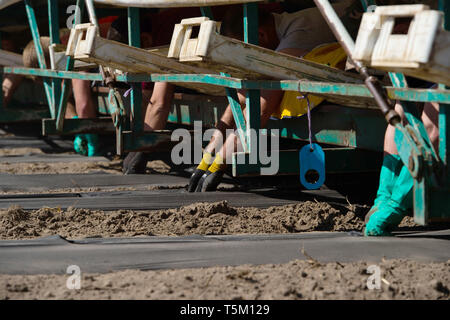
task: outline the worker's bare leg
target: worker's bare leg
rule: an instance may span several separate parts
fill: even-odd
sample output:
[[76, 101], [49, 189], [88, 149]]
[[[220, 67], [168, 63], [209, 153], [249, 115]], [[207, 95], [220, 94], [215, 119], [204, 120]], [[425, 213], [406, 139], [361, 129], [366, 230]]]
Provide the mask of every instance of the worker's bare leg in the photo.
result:
[[[167, 121], [168, 115], [170, 111], [174, 94], [175, 86], [169, 83], [157, 82], [155, 84], [145, 112], [144, 125], [144, 131], [150, 132], [156, 130], [161, 130], [165, 128]], [[148, 156], [143, 152], [130, 152], [124, 160], [123, 165], [123, 172], [126, 174], [134, 174], [145, 173], [148, 160]]]
[[167, 121], [168, 114], [169, 114], [174, 93], [174, 85], [169, 83], [161, 82], [157, 82], [154, 86], [153, 92], [149, 102], [145, 116], [144, 123], [144, 131], [161, 130], [165, 128]]
[[76, 79], [72, 79], [73, 92], [75, 101], [75, 106], [78, 117], [83, 119], [86, 118], [97, 118], [97, 113], [96, 108], [92, 98], [91, 87], [91, 82], [89, 81]]
[[[224, 144], [221, 150], [218, 151], [215, 159], [211, 165], [199, 181], [197, 186], [196, 191], [212, 191], [216, 189], [222, 178], [227, 163], [231, 163], [231, 159], [232, 155], [238, 148], [239, 139], [235, 133], [232, 133], [227, 136]], [[283, 95], [283, 91], [269, 90], [261, 91], [260, 100], [261, 111], [260, 116], [261, 124], [261, 128], [265, 127], [270, 117], [279, 107]], [[245, 107], [243, 111], [245, 115]]]

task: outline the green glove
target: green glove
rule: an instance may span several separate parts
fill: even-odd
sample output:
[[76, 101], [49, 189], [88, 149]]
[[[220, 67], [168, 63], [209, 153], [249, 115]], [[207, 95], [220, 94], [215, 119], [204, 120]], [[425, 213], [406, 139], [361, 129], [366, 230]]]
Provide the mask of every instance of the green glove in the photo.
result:
[[99, 136], [96, 134], [85, 134], [85, 138], [87, 142], [88, 154], [89, 157], [100, 155], [99, 148], [100, 150]]
[[377, 211], [378, 211], [380, 204], [388, 201], [391, 197], [394, 186], [395, 181], [395, 177], [399, 174], [402, 164], [400, 157], [397, 155], [393, 155], [389, 154], [383, 157], [383, 162], [380, 174], [379, 187], [377, 193], [376, 199], [374, 200], [374, 204], [366, 215], [365, 219], [365, 223], [367, 223], [371, 215]]
[[414, 181], [407, 168], [402, 164], [400, 159], [396, 160], [401, 163], [401, 165], [399, 173], [395, 175], [392, 193], [389, 199], [378, 204], [378, 210], [371, 215], [366, 225], [364, 233], [367, 236], [385, 236], [390, 235], [390, 231], [398, 225], [406, 214], [413, 206], [413, 185]]
[[87, 144], [86, 137], [85, 139], [84, 134], [78, 134], [80, 135], [76, 135], [73, 143], [75, 152], [84, 156], [86, 156], [88, 155]]
[[[97, 134], [79, 134], [77, 135], [76, 135], [73, 143], [75, 152], [82, 155], [91, 157], [94, 156], [100, 155], [100, 151], [99, 153], [100, 147], [99, 138]], [[78, 116], [74, 116], [73, 119], [78, 119]]]

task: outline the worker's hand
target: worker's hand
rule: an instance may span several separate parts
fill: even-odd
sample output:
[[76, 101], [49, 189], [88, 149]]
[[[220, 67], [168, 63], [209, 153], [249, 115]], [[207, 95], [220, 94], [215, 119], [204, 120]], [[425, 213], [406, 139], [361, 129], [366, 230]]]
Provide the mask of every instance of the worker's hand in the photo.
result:
[[224, 173], [223, 171], [210, 172], [208, 169], [203, 175], [200, 179], [198, 183], [197, 187], [195, 191], [198, 192], [204, 192], [215, 191], [220, 183], [221, 183]]
[[196, 168], [192, 175], [191, 175], [188, 188], [188, 192], [195, 192], [197, 187], [198, 183], [203, 175], [206, 171]]

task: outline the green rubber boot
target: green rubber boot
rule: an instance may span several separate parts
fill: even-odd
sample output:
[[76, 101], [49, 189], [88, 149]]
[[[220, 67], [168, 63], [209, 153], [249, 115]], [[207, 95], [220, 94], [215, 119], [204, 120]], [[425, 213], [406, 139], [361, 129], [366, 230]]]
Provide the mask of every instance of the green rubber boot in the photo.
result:
[[89, 155], [88, 154], [87, 142], [84, 134], [79, 134], [77, 135], [76, 135], [74, 140], [73, 143], [75, 152], [81, 155], [85, 156]]
[[[99, 138], [97, 134], [79, 134], [75, 136], [74, 141], [73, 143], [75, 152], [82, 155], [91, 157], [94, 156], [100, 155], [100, 151], [99, 153], [100, 147]], [[78, 119], [78, 116], [74, 116], [73, 119]]]
[[366, 224], [364, 234], [367, 236], [387, 236], [391, 235], [391, 231], [400, 223], [403, 218], [412, 207], [413, 205], [413, 185], [414, 181], [409, 172], [406, 166], [404, 166], [400, 160], [398, 160], [402, 165], [399, 173], [395, 178], [395, 182], [393, 186], [391, 197], [386, 201], [380, 202], [378, 205], [378, 209], [370, 216], [369, 220]]
[[100, 154], [99, 149], [100, 149], [99, 136], [96, 134], [86, 134], [84, 135], [87, 142], [87, 154], [89, 157], [96, 156]]
[[376, 212], [379, 208], [380, 204], [388, 201], [391, 197], [395, 182], [395, 178], [399, 173], [402, 163], [400, 157], [397, 155], [386, 154], [383, 159], [383, 162], [380, 174], [379, 186], [377, 191], [377, 195], [373, 205], [366, 215], [365, 219], [365, 223], [367, 223], [371, 215]]
[[92, 157], [92, 156], [96, 156], [100, 154], [99, 150], [100, 148], [99, 139], [97, 134], [79, 134], [77, 135], [76, 135], [73, 143], [75, 152], [82, 155]]

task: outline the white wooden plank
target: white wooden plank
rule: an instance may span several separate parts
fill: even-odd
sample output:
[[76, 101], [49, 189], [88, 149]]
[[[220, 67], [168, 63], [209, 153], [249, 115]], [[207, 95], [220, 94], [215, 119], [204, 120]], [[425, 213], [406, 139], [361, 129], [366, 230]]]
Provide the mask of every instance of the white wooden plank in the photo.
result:
[[264, 0], [95, 0], [96, 3], [127, 7], [156, 7], [160, 8], [181, 7], [195, 7], [208, 6], [227, 5], [243, 3], [256, 2], [260, 2]]
[[[79, 40], [73, 47], [73, 55], [75, 59], [108, 67], [131, 73], [147, 73], [174, 74], [178, 73], [189, 74], [210, 74], [215, 73], [211, 69], [203, 68], [182, 63], [174, 59], [167, 58], [168, 47], [155, 48], [149, 50], [133, 47], [114, 41], [95, 36], [92, 41], [92, 45], [85, 42], [90, 40]], [[180, 83], [177, 85], [197, 90], [204, 93], [215, 95], [225, 95], [224, 88], [216, 86], [204, 84], [186, 83]]]
[[[212, 32], [208, 42], [200, 45], [208, 48], [207, 53], [203, 60], [206, 63], [215, 64], [218, 66], [226, 66], [230, 69], [234, 69], [240, 73], [246, 74], [248, 78], [262, 78], [271, 79], [294, 80], [306, 79], [317, 81], [325, 81], [351, 83], [362, 83], [362, 79], [360, 75], [347, 72], [321, 64], [316, 63], [246, 43]], [[231, 75], [235, 76], [234, 71], [230, 70]]]
[[0, 65], [3, 66], [23, 66], [23, 62], [22, 55], [8, 51], [0, 49]]

